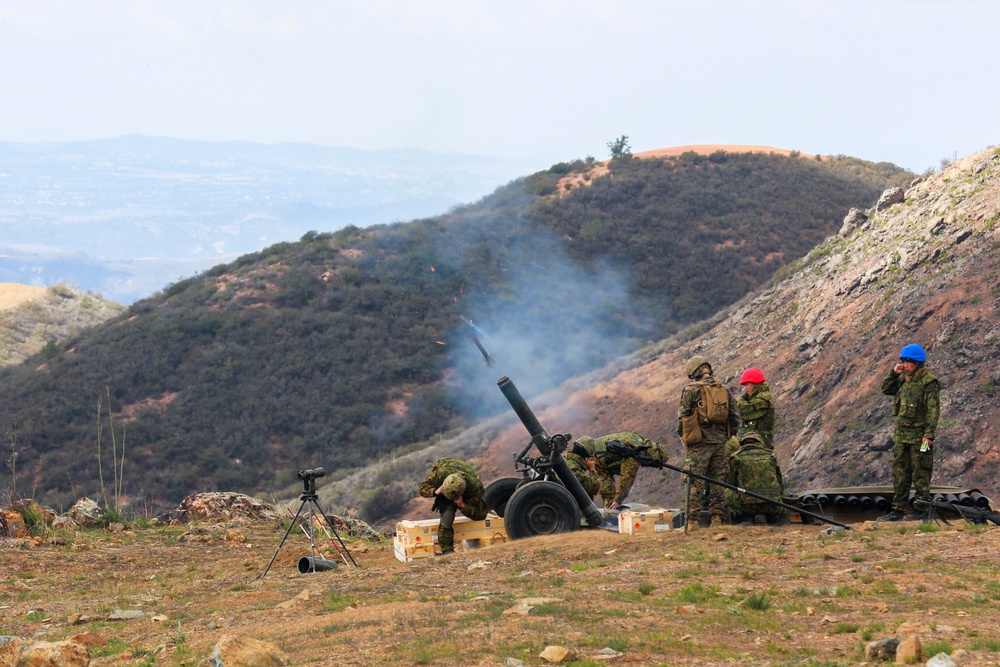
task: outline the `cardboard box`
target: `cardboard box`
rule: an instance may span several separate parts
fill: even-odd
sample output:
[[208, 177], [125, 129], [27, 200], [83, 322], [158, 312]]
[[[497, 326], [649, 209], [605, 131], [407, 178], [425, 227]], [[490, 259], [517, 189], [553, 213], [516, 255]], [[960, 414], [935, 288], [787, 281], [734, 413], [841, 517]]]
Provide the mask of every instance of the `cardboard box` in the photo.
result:
[[662, 531], [670, 531], [673, 527], [673, 515], [670, 510], [660, 509], [638, 512], [627, 510], [623, 511], [618, 515], [619, 525], [619, 532], [623, 534], [651, 534]]

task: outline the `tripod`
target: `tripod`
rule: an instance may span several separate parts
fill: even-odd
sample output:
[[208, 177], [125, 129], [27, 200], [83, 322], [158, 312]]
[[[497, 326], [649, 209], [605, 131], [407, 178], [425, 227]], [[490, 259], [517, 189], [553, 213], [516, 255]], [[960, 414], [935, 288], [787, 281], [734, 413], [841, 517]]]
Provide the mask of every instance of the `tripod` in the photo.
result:
[[[317, 514], [324, 519], [326, 525], [320, 525], [346, 565], [358, 566], [337, 531], [332, 522], [319, 505], [315, 486], [317, 478], [325, 476], [324, 468], [320, 467], [315, 469], [299, 470], [298, 477], [304, 482], [304, 489], [300, 497], [300, 505], [266, 569], [259, 578], [263, 579], [269, 571], [294, 525], [298, 525], [309, 538], [312, 557], [300, 559], [298, 569], [302, 573], [336, 568], [336, 563], [325, 558], [315, 545], [315, 527]], [[308, 529], [298, 520], [308, 506]]]

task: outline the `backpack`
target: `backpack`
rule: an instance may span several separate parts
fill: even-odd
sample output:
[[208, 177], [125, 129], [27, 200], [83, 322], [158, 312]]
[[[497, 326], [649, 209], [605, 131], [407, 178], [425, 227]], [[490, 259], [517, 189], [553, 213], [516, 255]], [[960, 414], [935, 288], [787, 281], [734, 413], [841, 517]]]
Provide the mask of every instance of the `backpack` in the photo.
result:
[[701, 395], [696, 408], [700, 424], [728, 424], [729, 418], [729, 393], [725, 386], [719, 383], [697, 382], [701, 390]]
[[[736, 474], [735, 484], [741, 488], [780, 501], [784, 490], [774, 453], [760, 446], [741, 446], [732, 456]], [[740, 494], [741, 503], [748, 505], [753, 505], [763, 501], [745, 494]]]

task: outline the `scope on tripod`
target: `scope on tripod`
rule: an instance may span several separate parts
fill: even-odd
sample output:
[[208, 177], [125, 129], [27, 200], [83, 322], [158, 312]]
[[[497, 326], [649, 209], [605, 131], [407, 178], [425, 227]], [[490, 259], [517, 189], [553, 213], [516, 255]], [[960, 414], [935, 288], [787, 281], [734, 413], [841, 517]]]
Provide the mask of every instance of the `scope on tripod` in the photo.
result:
[[324, 467], [316, 467], [318, 468], [311, 469], [299, 470], [297, 474], [298, 479], [304, 481], [324, 477], [326, 473]]

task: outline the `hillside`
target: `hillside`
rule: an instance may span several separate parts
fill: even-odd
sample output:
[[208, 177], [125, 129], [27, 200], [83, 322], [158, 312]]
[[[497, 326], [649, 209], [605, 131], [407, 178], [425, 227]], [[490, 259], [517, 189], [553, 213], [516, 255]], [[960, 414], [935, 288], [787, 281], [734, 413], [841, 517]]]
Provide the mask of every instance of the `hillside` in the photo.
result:
[[[718, 377], [735, 390], [740, 371], [751, 365], [762, 368], [772, 384], [779, 412], [776, 446], [789, 489], [890, 483], [892, 419], [889, 400], [879, 393], [881, 380], [905, 343], [918, 341], [928, 350], [929, 364], [942, 380], [942, 414], [936, 445], [934, 483], [976, 486], [996, 498], [1000, 493], [1000, 407], [995, 399], [1000, 377], [996, 363], [1000, 346], [1000, 151], [994, 149], [956, 161], [941, 173], [916, 182], [898, 203], [848, 215], [842, 230], [783, 271], [784, 278], [747, 297], [707, 323], [531, 400], [541, 421], [551, 433], [600, 434], [632, 429], [665, 442], [678, 462], [684, 458], [675, 431], [677, 402], [684, 383], [684, 361], [696, 353], [711, 359]], [[450, 450], [472, 459], [489, 477], [512, 474], [511, 453], [527, 441], [523, 427], [510, 414], [442, 443], [435, 450], [399, 459], [324, 488], [323, 497], [333, 505], [347, 505], [360, 489], [390, 479], [401, 498], [434, 456]], [[632, 497], [647, 502], [680, 503], [679, 476], [649, 470], [641, 473]], [[400, 510], [405, 516], [428, 511], [419, 499]]]
[[1000, 527], [904, 525], [825, 536], [814, 527], [796, 525], [781, 529], [729, 527], [628, 536], [598, 530], [533, 538], [407, 565], [394, 560], [391, 545], [347, 541], [360, 567], [301, 575], [294, 564], [309, 551], [307, 539], [293, 532], [265, 579], [260, 579], [281, 539], [280, 527], [225, 521], [173, 528], [118, 531], [56, 530], [34, 547], [26, 540], [0, 541], [3, 644], [0, 659], [22, 643], [75, 639], [89, 646], [91, 666], [206, 665], [215, 645], [225, 637], [260, 640], [281, 651], [293, 665], [351, 666], [418, 665], [487, 667], [549, 664], [539, 656], [548, 645], [572, 649], [577, 667], [616, 666], [863, 665], [865, 643], [912, 634], [920, 639], [924, 661], [943, 651], [964, 667], [995, 666], [1000, 658], [1000, 580], [990, 555], [1000, 549]]
[[46, 288], [10, 283], [0, 283], [0, 365], [16, 364], [44, 350], [45, 355], [54, 354], [58, 342], [107, 320], [123, 311], [124, 307], [94, 295], [61, 285]]
[[[65, 506], [100, 487], [96, 438], [113, 436], [126, 445], [126, 496], [155, 508], [201, 490], [271, 491], [294, 486], [297, 469], [325, 465], [339, 478], [384, 456], [426, 446], [426, 441], [507, 409], [492, 384], [500, 367], [531, 395], [591, 370], [714, 313], [772, 278], [775, 271], [837, 230], [848, 208], [873, 204], [884, 187], [910, 181], [913, 175], [891, 166], [845, 158], [819, 161], [785, 156], [717, 152], [706, 156], [611, 161], [609, 176], [559, 198], [549, 185], [586, 164], [562, 164], [507, 185], [484, 200], [437, 218], [329, 233], [307, 232], [299, 242], [278, 244], [175, 284], [98, 329], [64, 342], [52, 355], [6, 371], [0, 382], [0, 424], [18, 423], [20, 489], [32, 488], [48, 503]], [[488, 368], [470, 337], [474, 332], [498, 362]], [[113, 412], [98, 420], [95, 409], [99, 400]], [[360, 500], [378, 502], [372, 489]]]

